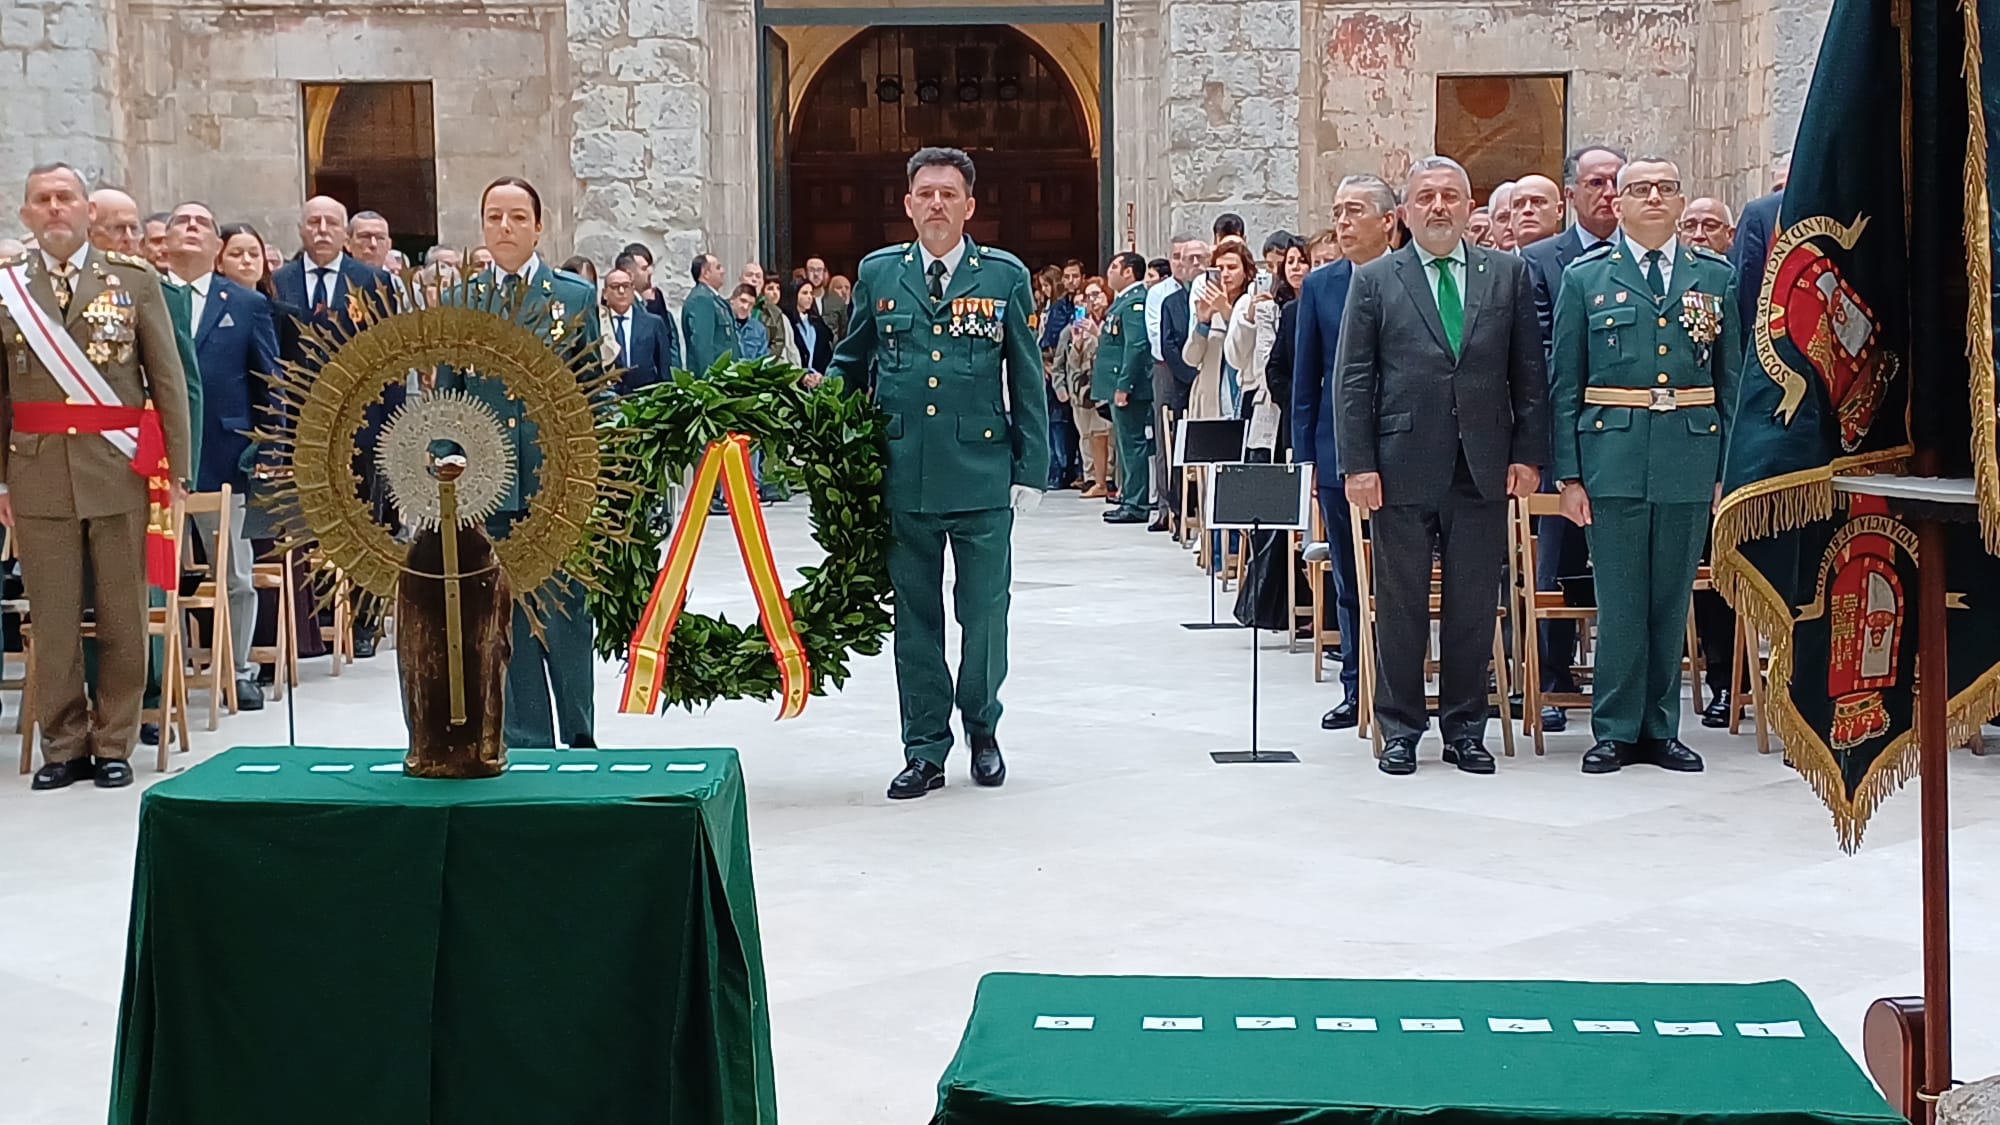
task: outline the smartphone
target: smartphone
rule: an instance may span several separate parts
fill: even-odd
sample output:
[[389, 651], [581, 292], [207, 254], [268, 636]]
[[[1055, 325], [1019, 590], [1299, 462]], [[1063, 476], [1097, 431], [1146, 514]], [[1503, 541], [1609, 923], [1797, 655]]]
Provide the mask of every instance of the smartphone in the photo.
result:
[[1275, 276], [1266, 270], [1259, 270], [1255, 278], [1254, 292], [1261, 294], [1272, 292]]
[[1219, 277], [1220, 273], [1219, 268], [1210, 267], [1204, 270], [1204, 275], [1207, 281], [1212, 284], [1219, 283]]

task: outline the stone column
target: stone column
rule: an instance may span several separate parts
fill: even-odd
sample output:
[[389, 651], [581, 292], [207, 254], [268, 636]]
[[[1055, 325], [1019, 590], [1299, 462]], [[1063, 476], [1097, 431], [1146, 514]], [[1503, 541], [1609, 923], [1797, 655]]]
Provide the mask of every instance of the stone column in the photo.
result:
[[127, 173], [121, 152], [123, 133], [119, 116], [119, 67], [116, 39], [119, 0], [5, 0], [0, 3], [0, 95], [7, 103], [7, 123], [0, 131], [0, 189], [17, 194], [30, 166], [60, 160], [79, 169], [90, 184], [123, 180]]
[[1111, 86], [1112, 119], [1100, 142], [1101, 157], [1112, 160], [1114, 192], [1110, 208], [1111, 226], [1100, 234], [1108, 248], [1126, 249], [1127, 206], [1131, 204], [1140, 252], [1150, 257], [1164, 254], [1176, 229], [1171, 229], [1171, 193], [1162, 176], [1169, 167], [1167, 139], [1162, 0], [1124, 0], [1116, 6], [1112, 23], [1104, 29], [1113, 41], [1112, 73], [1099, 78]]
[[1170, 182], [1169, 227], [1207, 234], [1217, 213], [1233, 210], [1243, 216], [1249, 236], [1258, 242], [1273, 229], [1299, 229], [1300, 7], [1298, 0], [1177, 0], [1167, 6], [1166, 103]]

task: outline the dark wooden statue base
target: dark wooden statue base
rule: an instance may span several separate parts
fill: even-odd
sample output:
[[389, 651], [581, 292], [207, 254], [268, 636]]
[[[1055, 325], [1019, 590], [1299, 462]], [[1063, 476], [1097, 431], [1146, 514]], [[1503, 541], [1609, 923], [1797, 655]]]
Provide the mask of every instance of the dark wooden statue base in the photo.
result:
[[415, 777], [461, 779], [496, 777], [507, 768], [503, 724], [504, 683], [511, 650], [512, 595], [489, 539], [477, 528], [457, 529], [457, 596], [461, 639], [456, 656], [462, 685], [464, 722], [453, 723], [450, 670], [454, 657], [449, 643], [447, 581], [437, 576], [446, 573], [442, 536], [438, 531], [421, 531], [412, 545], [397, 597], [397, 652], [403, 704], [410, 741], [404, 772]]

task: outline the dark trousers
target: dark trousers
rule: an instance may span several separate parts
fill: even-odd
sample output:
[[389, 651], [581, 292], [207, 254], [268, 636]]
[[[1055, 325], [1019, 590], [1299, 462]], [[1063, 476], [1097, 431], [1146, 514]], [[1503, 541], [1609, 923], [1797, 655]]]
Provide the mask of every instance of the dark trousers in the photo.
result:
[[1344, 700], [1353, 701], [1357, 697], [1360, 654], [1356, 571], [1349, 508], [1342, 488], [1318, 487], [1317, 494], [1331, 554], [1335, 625], [1340, 635], [1340, 680]]
[[541, 600], [550, 610], [544, 615], [542, 637], [536, 638], [525, 607], [514, 605], [511, 628], [512, 654], [508, 664], [504, 700], [504, 738], [510, 748], [555, 748], [558, 744], [575, 745], [580, 736], [594, 739], [594, 624], [584, 603], [582, 587], [565, 575], [557, 575]]
[[1053, 386], [1045, 380], [1044, 385], [1049, 420], [1050, 464], [1048, 484], [1050, 489], [1060, 488], [1078, 479], [1082, 472], [1079, 434], [1069, 404], [1057, 399]]
[[[1591, 573], [1588, 539], [1583, 529], [1561, 516], [1544, 516], [1539, 519], [1536, 534], [1537, 563], [1536, 588], [1543, 591], [1561, 590], [1560, 579], [1580, 577]], [[1576, 620], [1557, 619], [1540, 622], [1540, 689], [1546, 692], [1572, 693], [1578, 691], [1573, 672], [1578, 650]]]
[[1154, 443], [1149, 433], [1152, 423], [1152, 402], [1129, 398], [1126, 406], [1113, 406], [1112, 415], [1118, 458], [1120, 511], [1144, 513], [1148, 507], [1147, 494], [1151, 457]]
[[1710, 509], [1707, 503], [1652, 503], [1634, 498], [1592, 498], [1592, 523], [1588, 529], [1596, 562], [1595, 588], [1598, 610], [1598, 641], [1593, 688], [1592, 727], [1595, 738], [1629, 744], [1679, 735], [1681, 660], [1684, 651], [1690, 587], [1697, 569]]
[[1430, 633], [1428, 609], [1432, 555], [1442, 560], [1439, 701], [1440, 730], [1447, 741], [1483, 737], [1490, 709], [1487, 690], [1505, 544], [1506, 503], [1481, 497], [1461, 456], [1452, 488], [1437, 505], [1386, 505], [1371, 516], [1376, 604], [1377, 679], [1373, 712], [1385, 739], [1416, 738], [1427, 728], [1425, 663]]
[[[892, 511], [888, 568], [895, 599], [893, 644], [905, 761], [925, 760], [942, 767], [953, 742], [949, 719], [955, 702], [968, 737], [994, 734], [1003, 710], [997, 696], [1007, 670], [1007, 615], [1010, 602], [1012, 509], [1000, 508], [944, 514]], [[961, 653], [955, 689], [944, 651], [943, 554], [949, 542], [954, 565], [953, 611], [961, 630]]]
[[1693, 609], [1697, 638], [1705, 664], [1704, 681], [1711, 694], [1730, 690], [1737, 613], [1718, 592], [1704, 589], [1693, 596]]

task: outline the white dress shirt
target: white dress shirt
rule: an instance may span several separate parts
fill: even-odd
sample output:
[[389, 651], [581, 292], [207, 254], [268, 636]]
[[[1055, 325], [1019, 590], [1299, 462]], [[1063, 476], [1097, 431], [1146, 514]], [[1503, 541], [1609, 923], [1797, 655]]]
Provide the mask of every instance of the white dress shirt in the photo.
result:
[[1431, 264], [1441, 258], [1449, 263], [1445, 268], [1450, 270], [1456, 283], [1462, 310], [1465, 302], [1467, 252], [1462, 239], [1447, 256], [1433, 255], [1420, 244], [1414, 244], [1435, 305], [1440, 287], [1440, 271]]
[[[1672, 288], [1673, 269], [1679, 246], [1677, 237], [1671, 236], [1659, 249], [1662, 255], [1659, 263], [1662, 275], [1662, 291], [1655, 296], [1663, 298]], [[1646, 256], [1650, 251], [1627, 234], [1622, 238], [1626, 251], [1631, 254], [1642, 276], [1647, 272]]]
[[[342, 252], [324, 266], [317, 265], [308, 256], [303, 262], [306, 272], [306, 294], [308, 309], [333, 304], [336, 292], [340, 284], [346, 255]], [[332, 271], [321, 275], [320, 270]]]
[[518, 276], [524, 285], [532, 281], [542, 265], [538, 252], [531, 254], [518, 271], [509, 271], [502, 269], [496, 262], [493, 267], [495, 284], [503, 285], [507, 276]]
[[[68, 292], [62, 294], [66, 298], [73, 297], [75, 290], [75, 284], [87, 259], [90, 247], [87, 241], [66, 259], [56, 259], [45, 251], [41, 251], [44, 265], [52, 280], [57, 284], [66, 284]], [[68, 277], [66, 282], [60, 280], [66, 267]]]
[[192, 280], [184, 279], [169, 270], [168, 278], [175, 283], [190, 290], [191, 301], [190, 324], [190, 332], [197, 330], [201, 324], [207, 302], [213, 283], [214, 275], [212, 271]]
[[1152, 356], [1155, 362], [1164, 362], [1161, 338], [1162, 310], [1168, 298], [1182, 290], [1180, 282], [1170, 276], [1150, 287], [1147, 291], [1144, 308], [1145, 323]]
[[924, 276], [928, 285], [931, 262], [942, 261], [946, 269], [940, 279], [940, 292], [948, 291], [951, 281], [965, 256], [967, 244], [962, 237], [959, 243], [941, 257], [932, 254], [919, 243], [919, 247]]

